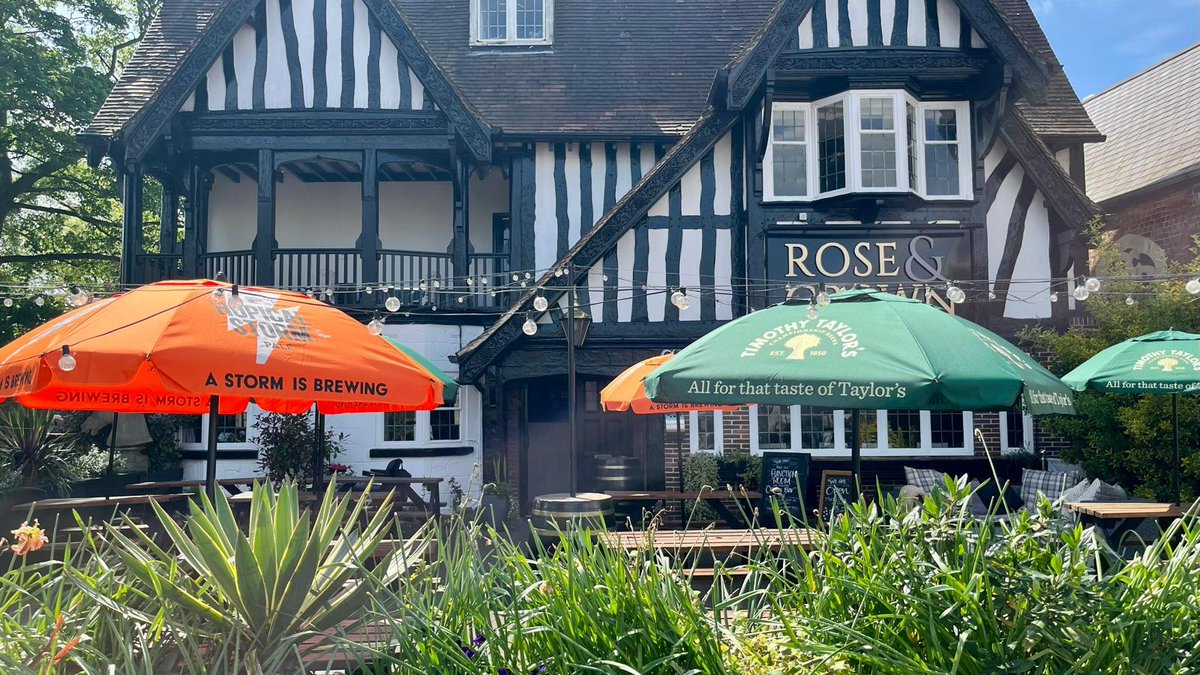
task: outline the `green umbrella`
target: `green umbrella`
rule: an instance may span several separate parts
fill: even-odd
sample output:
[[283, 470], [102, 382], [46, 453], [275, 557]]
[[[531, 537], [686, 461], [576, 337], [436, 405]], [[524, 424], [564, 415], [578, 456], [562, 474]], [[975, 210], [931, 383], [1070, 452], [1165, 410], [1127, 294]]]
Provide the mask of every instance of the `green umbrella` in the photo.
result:
[[[738, 318], [696, 341], [644, 380], [648, 397], [655, 402], [726, 405], [752, 403], [786, 405], [799, 404], [852, 410], [855, 419], [861, 409], [1008, 410], [1022, 404], [1030, 414], [1074, 414], [1072, 391], [1036, 361], [999, 336], [971, 322], [918, 301], [874, 290], [855, 290], [831, 296], [831, 304], [815, 312], [804, 302], [787, 302]], [[860, 442], [856, 431], [852, 436], [852, 462], [856, 476], [860, 468]]]
[[1200, 394], [1200, 335], [1170, 330], [1155, 332], [1128, 340], [1109, 347], [1085, 362], [1062, 379], [1066, 384], [1079, 392], [1086, 389], [1131, 394], [1170, 394], [1172, 398], [1172, 419], [1174, 438], [1174, 457], [1176, 472], [1173, 478], [1173, 490], [1176, 503], [1180, 500], [1180, 474], [1182, 470], [1179, 445], [1178, 394]]
[[407, 355], [415, 361], [443, 384], [443, 393], [444, 405], [450, 406], [454, 404], [459, 388], [458, 383], [430, 361], [422, 355], [403, 343], [389, 337], [383, 338], [396, 348]]

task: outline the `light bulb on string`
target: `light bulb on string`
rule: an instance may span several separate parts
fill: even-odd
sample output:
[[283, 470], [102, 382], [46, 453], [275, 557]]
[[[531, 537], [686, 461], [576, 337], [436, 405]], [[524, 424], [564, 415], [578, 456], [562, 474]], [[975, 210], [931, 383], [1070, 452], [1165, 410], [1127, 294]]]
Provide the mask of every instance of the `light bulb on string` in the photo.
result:
[[69, 290], [68, 299], [69, 302], [72, 306], [79, 307], [87, 304], [88, 296], [86, 292], [76, 286], [71, 286]]
[[62, 348], [62, 353], [57, 364], [60, 370], [64, 372], [72, 372], [77, 366], [76, 358], [71, 354], [69, 345], [64, 345]]
[[538, 331], [538, 326], [528, 314], [522, 327], [523, 333], [528, 336], [534, 336]]
[[1086, 301], [1090, 296], [1090, 292], [1086, 285], [1080, 285], [1075, 287], [1072, 293], [1073, 297], [1078, 301]]
[[232, 285], [230, 296], [226, 300], [226, 305], [228, 309], [235, 312], [241, 310], [244, 305], [244, 301], [240, 294], [238, 285]]
[[334, 292], [332, 289], [327, 287], [323, 291], [323, 295], [326, 301], [328, 301], [332, 299]]
[[441, 287], [441, 285], [440, 281], [435, 279], [432, 283], [433, 289], [437, 289]]
[[554, 270], [554, 274], [553, 272], [554, 277], [561, 277], [564, 271], [560, 268]]
[[831, 298], [824, 288], [822, 288], [815, 297], [815, 304], [820, 307], [828, 307], [831, 303]]
[[34, 298], [34, 304], [39, 307], [44, 306], [45, 304], [45, 298], [39, 295]]
[[681, 311], [687, 310], [690, 306], [690, 299], [685, 288], [681, 288], [672, 293], [671, 298], [672, 305]]
[[1195, 295], [1200, 294], [1200, 278], [1196, 278], [1188, 281], [1185, 286], [1186, 291], [1190, 294]]
[[427, 284], [424, 282], [420, 282], [417, 288], [421, 291], [426, 291], [428, 288]]
[[519, 275], [514, 273], [511, 277], [512, 281], [515, 282], [519, 280]]
[[385, 301], [384, 305], [386, 310], [393, 313], [399, 311], [401, 304], [400, 300], [392, 293]]
[[460, 296], [456, 299], [458, 303], [461, 304], [465, 303], [466, 300], [466, 296]]
[[534, 299], [532, 304], [534, 309], [539, 312], [545, 312], [548, 308], [548, 301], [540, 291]]
[[374, 290], [372, 286], [371, 285], [367, 285], [364, 290], [364, 293], [369, 296], [373, 294]]
[[947, 288], [947, 298], [954, 304], [962, 304], [966, 299], [966, 294], [959, 286], [952, 284]]
[[1129, 306], [1133, 306], [1136, 302], [1134, 298], [1130, 295], [1128, 296], [1127, 296], [1125, 300], [1125, 304]]
[[532, 278], [532, 274], [529, 272], [525, 272], [524, 277], [527, 281], [528, 280]]
[[1058, 301], [1058, 293], [1056, 292], [1051, 292], [1049, 299], [1051, 303], [1057, 303]]
[[376, 313], [372, 321], [368, 323], [367, 328], [371, 335], [378, 336], [383, 334], [384, 324], [381, 320], [379, 315]]
[[488, 281], [487, 277], [480, 277], [479, 282], [480, 286], [484, 286], [488, 285]]
[[991, 290], [989, 290], [988, 295], [988, 299], [991, 300], [996, 300], [997, 296], [995, 292]]
[[1101, 288], [1101, 282], [1098, 278], [1094, 277], [1089, 277], [1084, 281], [1084, 286], [1088, 291], [1093, 293], [1098, 292]]
[[810, 303], [806, 311], [806, 317], [811, 320], [815, 320], [819, 315], [819, 311], [816, 303]]
[[3, 306], [7, 308], [13, 307], [14, 303], [13, 298], [9, 297], [5, 297], [3, 300]]

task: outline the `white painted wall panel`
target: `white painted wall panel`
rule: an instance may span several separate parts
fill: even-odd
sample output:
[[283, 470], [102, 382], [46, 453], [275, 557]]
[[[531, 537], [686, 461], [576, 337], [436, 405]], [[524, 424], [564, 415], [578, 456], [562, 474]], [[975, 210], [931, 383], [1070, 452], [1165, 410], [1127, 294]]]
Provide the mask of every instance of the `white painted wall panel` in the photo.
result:
[[850, 22], [852, 44], [856, 45], [864, 45], [868, 43], [868, 14], [865, 0], [852, 0], [847, 6]]
[[353, 0], [354, 4], [353, 11], [354, 20], [353, 47], [355, 81], [354, 102], [354, 108], [367, 108], [369, 103], [369, 90], [368, 63], [370, 40], [370, 34], [368, 20], [369, 13], [362, 0]]
[[799, 28], [799, 49], [809, 49], [813, 48], [813, 28], [812, 15], [810, 11], [802, 21]]
[[895, 20], [896, 4], [897, 1], [907, 1], [905, 0], [880, 0], [880, 4], [882, 35], [884, 45], [891, 45]]
[[[361, 232], [361, 184], [340, 182], [306, 183], [293, 176], [286, 176], [284, 180], [276, 185], [276, 238], [281, 248], [353, 248]], [[381, 232], [384, 225], [381, 213]]]
[[646, 299], [648, 320], [652, 322], [662, 322], [665, 317], [665, 309], [669, 296], [669, 292], [660, 292], [666, 286], [666, 256], [669, 234], [666, 229], [650, 229], [647, 234], [649, 254], [648, 258], [647, 285], [651, 291], [658, 291], [648, 295]]
[[702, 213], [700, 204], [702, 188], [701, 173], [701, 165], [697, 161], [684, 175], [681, 180], [681, 215], [686, 216], [698, 216]]
[[718, 216], [727, 216], [731, 214], [732, 208], [732, 188], [733, 176], [732, 153], [732, 133], [725, 135], [715, 146], [713, 151], [715, 180], [715, 190], [713, 206], [713, 213]]
[[280, 12], [279, 0], [266, 0], [265, 7], [267, 35], [266, 45], [267, 49], [267, 63], [264, 96], [265, 106], [269, 109], [285, 109], [291, 107], [291, 83], [286, 58], [286, 52]]
[[557, 259], [558, 227], [556, 209], [556, 198], [554, 176], [554, 165], [555, 161], [553, 145], [544, 143], [538, 143], [535, 152], [535, 217], [534, 222], [535, 248], [535, 265], [538, 270], [545, 270], [553, 266]]
[[908, 46], [927, 46], [926, 31], [926, 10], [924, 2], [916, 0], [908, 3]]
[[312, 107], [314, 98], [314, 70], [315, 28], [313, 19], [315, 0], [292, 0], [292, 8], [293, 22], [296, 28], [303, 93], [306, 107]]
[[593, 317], [594, 322], [599, 323], [603, 322], [605, 319], [604, 313], [606, 308], [604, 301], [603, 260], [589, 269], [587, 279], [587, 283], [590, 300], [590, 305], [586, 309]]
[[567, 247], [571, 247], [578, 241], [581, 231], [581, 165], [578, 144], [568, 144], [566, 148], [564, 167], [566, 182], [566, 198], [568, 225]]
[[733, 315], [732, 280], [733, 258], [732, 235], [731, 231], [727, 229], [717, 229], [715, 233], [716, 249], [715, 261], [714, 290], [716, 294], [716, 319], [721, 320], [732, 319]]
[[701, 287], [701, 268], [700, 264], [703, 248], [703, 231], [695, 229], [684, 229], [681, 233], [681, 247], [679, 265], [679, 275], [680, 285], [688, 290], [690, 302], [688, 309], [679, 311], [679, 317], [681, 321], [697, 321], [701, 319], [702, 294], [710, 293], [711, 289]]
[[944, 47], [957, 47], [960, 43], [961, 21], [961, 12], [955, 0], [938, 0], [937, 11], [939, 24], [940, 44]]
[[994, 287], [1008, 234], [1009, 222], [1024, 175], [1024, 169], [1018, 165], [1013, 168], [1000, 186], [987, 214], [988, 272], [989, 284]]
[[219, 63], [217, 67], [209, 70], [202, 85], [200, 85], [206, 87], [206, 92], [209, 110], [222, 111], [225, 109], [225, 89], [226, 89], [224, 72]]
[[836, 46], [840, 45], [838, 9], [838, 2], [834, 1], [825, 3], [826, 17], [826, 22], [827, 44], [831, 46]]
[[380, 107], [386, 109], [396, 109], [400, 107], [401, 97], [400, 77], [408, 77], [408, 72], [400, 72], [397, 49], [394, 44], [386, 38], [381, 41], [380, 52], [380, 89], [379, 93], [380, 99]]
[[389, 182], [380, 184], [379, 204], [380, 212], [380, 237], [384, 248], [421, 251], [447, 252], [453, 236], [452, 186], [451, 182]]
[[604, 199], [606, 188], [606, 165], [607, 161], [605, 143], [592, 143], [591, 148], [591, 197], [592, 221], [584, 225], [589, 229], [604, 215]]
[[340, 103], [343, 86], [342, 67], [342, 15], [340, 2], [327, 2], [326, 7], [327, 35], [327, 47], [326, 70], [327, 92], [328, 97], [323, 107], [335, 108], [340, 107]]
[[222, 174], [215, 174], [209, 200], [209, 232], [208, 251], [213, 252], [241, 251], [250, 250], [256, 229], [257, 183], [243, 176], [239, 182], [235, 183]]
[[253, 89], [254, 67], [256, 56], [255, 31], [249, 26], [243, 26], [235, 35], [233, 40], [234, 70], [237, 81], [237, 101], [239, 109], [251, 109], [253, 105]]
[[1051, 276], [1050, 258], [1051, 242], [1049, 216], [1044, 197], [1040, 191], [1035, 194], [1027, 215], [1021, 248], [1016, 261], [1010, 293], [1012, 297], [1006, 305], [1005, 317], [1019, 319], [1047, 318], [1051, 316], [1051, 303], [1049, 299], [1049, 285], [1047, 281]]
[[617, 282], [617, 306], [618, 322], [629, 322], [632, 316], [633, 276], [635, 252], [635, 233], [631, 230], [622, 235], [617, 244], [618, 277]]

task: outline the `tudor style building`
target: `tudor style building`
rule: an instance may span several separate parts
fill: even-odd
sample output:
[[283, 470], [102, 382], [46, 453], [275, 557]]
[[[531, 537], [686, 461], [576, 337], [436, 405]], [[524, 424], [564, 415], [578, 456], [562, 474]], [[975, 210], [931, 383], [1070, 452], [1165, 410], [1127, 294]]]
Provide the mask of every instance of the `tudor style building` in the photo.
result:
[[[607, 380], [636, 360], [687, 344], [724, 321], [793, 293], [870, 283], [924, 299], [1008, 333], [1029, 321], [1066, 322], [1072, 301], [1055, 302], [1050, 282], [1084, 271], [1087, 255], [1077, 233], [1098, 211], [1082, 192], [1082, 144], [1100, 141], [1024, 0], [685, 0], [678, 2], [547, 0], [168, 0], [96, 120], [81, 136], [96, 163], [107, 156], [123, 179], [126, 210], [122, 273], [124, 283], [222, 274], [232, 282], [305, 289], [364, 317], [383, 314], [387, 332], [411, 344], [467, 384], [457, 408], [412, 415], [349, 416], [329, 422], [350, 435], [347, 461], [358, 469], [404, 456], [411, 471], [468, 479], [473, 467], [503, 457], [523, 499], [566, 487], [566, 347], [556, 320], [571, 288], [595, 321], [579, 354], [581, 486], [590, 486], [597, 456], [630, 456], [638, 487], [678, 485], [680, 468], [662, 419], [600, 413], [597, 393]], [[763, 408], [690, 417], [681, 440], [692, 451], [796, 450], [831, 459], [846, 455], [845, 418], [838, 410]], [[971, 430], [981, 427], [994, 447], [1019, 448], [1033, 441], [1032, 426], [1020, 415], [934, 414], [916, 411], [864, 416], [869, 457], [969, 457], [978, 450]], [[227, 471], [241, 473], [252, 452], [244, 419], [220, 421]], [[142, 195], [147, 179], [161, 182], [165, 204], [158, 241], [142, 239]], [[966, 303], [952, 303], [951, 284], [967, 292]], [[201, 426], [183, 440], [202, 442]]]

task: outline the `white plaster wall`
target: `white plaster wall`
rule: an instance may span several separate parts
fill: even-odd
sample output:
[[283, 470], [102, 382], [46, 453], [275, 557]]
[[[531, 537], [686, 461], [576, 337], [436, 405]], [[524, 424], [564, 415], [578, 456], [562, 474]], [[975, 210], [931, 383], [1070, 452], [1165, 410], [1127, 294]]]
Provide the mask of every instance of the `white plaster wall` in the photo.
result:
[[448, 251], [453, 234], [453, 191], [451, 182], [430, 182], [384, 182], [379, 185], [380, 237], [383, 248], [443, 253]]
[[490, 168], [482, 178], [473, 173], [470, 184], [470, 240], [475, 252], [480, 253], [493, 252], [492, 240], [493, 232], [493, 213], [510, 213], [510, 193], [509, 182], [504, 176], [503, 171], [497, 168]]
[[361, 184], [342, 182], [304, 182], [292, 175], [287, 175], [276, 187], [276, 238], [281, 248], [354, 248], [361, 232], [362, 213]]
[[236, 183], [220, 173], [215, 173], [209, 200], [209, 230], [208, 251], [213, 252], [241, 251], [250, 249], [256, 232], [256, 216], [257, 184], [244, 176]]
[[[474, 446], [472, 454], [460, 456], [404, 459], [405, 468], [415, 476], [438, 476], [446, 479], [441, 488], [442, 501], [450, 501], [449, 479], [454, 478], [470, 495], [477, 495], [481, 483], [479, 467], [482, 455], [482, 403], [480, 394], [476, 388], [468, 386], [461, 390], [463, 439], [448, 444], [458, 446]], [[457, 366], [450, 363], [449, 357], [482, 332], [482, 326], [419, 325], [387, 325], [384, 333], [410, 346], [451, 375], [457, 374]], [[326, 428], [332, 432], [346, 434], [345, 451], [336, 461], [348, 465], [356, 475], [369, 468], [384, 468], [390, 459], [371, 459], [370, 450], [383, 445], [382, 414], [356, 414], [327, 417]], [[258, 473], [256, 460], [220, 460], [217, 469], [218, 478], [252, 476]], [[205, 462], [201, 460], [185, 460], [183, 464], [185, 479], [203, 479], [205, 471]], [[259, 411], [252, 407], [248, 412], [248, 443], [228, 447], [254, 449], [252, 424]]]
[[[1005, 317], [1018, 319], [1050, 318], [1052, 310], [1047, 279], [1052, 277], [1050, 264], [1051, 244], [1049, 213], [1044, 195], [1039, 190], [1034, 196], [1026, 217], [1024, 235], [1014, 268], [1013, 279], [1010, 289], [1011, 298], [1006, 305]], [[1063, 293], [1059, 293], [1059, 301], [1064, 302]]]

